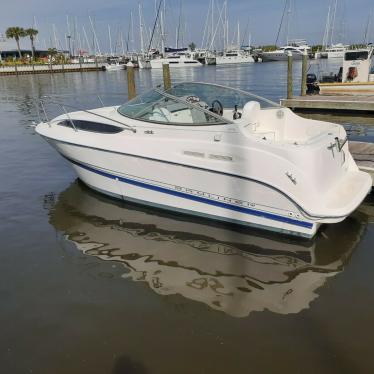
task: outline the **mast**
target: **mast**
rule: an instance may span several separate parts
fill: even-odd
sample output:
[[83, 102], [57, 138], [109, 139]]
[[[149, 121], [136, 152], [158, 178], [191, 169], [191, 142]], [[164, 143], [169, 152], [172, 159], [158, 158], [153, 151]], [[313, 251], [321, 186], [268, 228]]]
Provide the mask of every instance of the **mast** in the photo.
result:
[[291, 0], [288, 0], [287, 20], [286, 29], [286, 43], [288, 46], [289, 42], [290, 26], [291, 17], [292, 9], [292, 7]]
[[369, 37], [371, 26], [371, 19], [373, 15], [372, 13], [373, 13], [372, 9], [370, 9], [367, 22], [365, 31], [364, 36], [364, 42], [363, 44], [367, 45], [369, 42]]
[[110, 25], [108, 23], [108, 31], [109, 43], [110, 51], [110, 55], [113, 56], [112, 44], [111, 33]]
[[141, 52], [144, 53], [144, 45], [143, 32], [143, 28], [144, 26], [142, 20], [142, 9], [140, 1], [139, 2], [139, 18], [140, 36], [140, 42]]
[[333, 11], [330, 26], [331, 26], [330, 33], [330, 46], [334, 45], [333, 44], [334, 32], [335, 24], [336, 14], [337, 10], [338, 0], [333, 0], [333, 3], [332, 7]]
[[240, 24], [238, 20], [237, 29], [237, 41], [238, 47], [240, 50], [241, 45], [240, 36]]
[[93, 22], [90, 15], [89, 14], [89, 19], [93, 34], [94, 40], [94, 44], [96, 48], [97, 46], [97, 50], [99, 54], [100, 56], [101, 54], [101, 52], [99, 44], [95, 30], [93, 23]]
[[324, 35], [322, 42], [322, 46], [324, 50], [327, 48], [329, 37], [330, 23], [331, 7], [331, 3], [328, 8], [328, 11], [326, 23]]

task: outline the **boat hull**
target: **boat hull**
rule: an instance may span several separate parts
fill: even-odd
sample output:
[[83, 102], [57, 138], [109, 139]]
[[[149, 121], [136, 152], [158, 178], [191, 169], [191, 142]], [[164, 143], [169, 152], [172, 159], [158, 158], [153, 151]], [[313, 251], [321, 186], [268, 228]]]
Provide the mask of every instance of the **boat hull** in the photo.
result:
[[[313, 237], [321, 223], [305, 216], [301, 209], [283, 194], [275, 189], [253, 180], [211, 170], [205, 170], [185, 165], [140, 157], [133, 155], [120, 154], [64, 143], [59, 141], [49, 140], [52, 146], [70, 162], [81, 180], [90, 187], [104, 194], [121, 199], [131, 201], [161, 208], [223, 221], [306, 237]], [[342, 217], [337, 222], [346, 218]]]
[[[286, 61], [288, 60], [288, 56], [287, 53], [280, 53], [264, 52], [266, 53], [262, 53], [261, 56], [263, 62], [276, 61]], [[302, 54], [293, 54], [292, 56], [293, 60], [301, 60], [303, 56]]]
[[251, 56], [239, 56], [235, 57], [225, 56], [217, 56], [216, 59], [216, 63], [217, 65], [228, 64], [237, 64], [250, 63], [254, 63], [255, 61], [253, 57]]

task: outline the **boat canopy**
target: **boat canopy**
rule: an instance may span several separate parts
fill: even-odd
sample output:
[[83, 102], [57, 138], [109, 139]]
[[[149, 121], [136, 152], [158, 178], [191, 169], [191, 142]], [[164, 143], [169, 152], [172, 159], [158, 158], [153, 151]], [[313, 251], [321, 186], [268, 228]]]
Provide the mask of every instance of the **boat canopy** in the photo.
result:
[[[222, 111], [229, 110], [236, 108], [240, 110], [244, 105], [250, 101], [255, 101], [259, 102], [262, 108], [275, 107], [280, 106], [273, 102], [258, 96], [239, 90], [214, 84], [185, 82], [177, 84], [168, 90], [164, 91], [156, 88], [146, 92], [129, 101], [118, 108], [118, 112], [124, 116], [134, 119], [150, 122], [175, 124], [184, 125], [208, 125], [227, 124], [232, 122], [222, 115]], [[217, 107], [222, 109], [221, 114]]]

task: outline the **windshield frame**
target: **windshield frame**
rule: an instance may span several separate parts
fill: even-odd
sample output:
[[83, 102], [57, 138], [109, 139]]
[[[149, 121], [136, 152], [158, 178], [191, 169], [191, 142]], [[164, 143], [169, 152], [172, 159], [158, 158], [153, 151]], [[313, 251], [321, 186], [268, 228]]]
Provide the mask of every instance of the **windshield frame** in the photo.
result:
[[[199, 82], [180, 82], [175, 84], [169, 90], [163, 90], [158, 87], [152, 88], [146, 91], [118, 107], [117, 112], [123, 117], [138, 121], [171, 126], [184, 126], [195, 127], [208, 126], [227, 125], [236, 123], [231, 120], [212, 112], [207, 109], [205, 109], [198, 105], [187, 101], [180, 97], [172, 95], [168, 92], [181, 85], [186, 84], [196, 84], [209, 86], [213, 86], [230, 90], [235, 91], [243, 95], [248, 96], [248, 102], [252, 99], [268, 103], [270, 108], [279, 108], [283, 107], [279, 104], [270, 100], [249, 92], [239, 89], [217, 84], [213, 83]], [[121, 107], [134, 101], [142, 95], [145, 95], [152, 92], [156, 92], [162, 97], [168, 98], [172, 100], [177, 101], [197, 110], [217, 119], [217, 122], [205, 123], [192, 123], [167, 122], [135, 117], [125, 114], [120, 111]], [[161, 97], [160, 100], [150, 103], [144, 110], [161, 100]]]

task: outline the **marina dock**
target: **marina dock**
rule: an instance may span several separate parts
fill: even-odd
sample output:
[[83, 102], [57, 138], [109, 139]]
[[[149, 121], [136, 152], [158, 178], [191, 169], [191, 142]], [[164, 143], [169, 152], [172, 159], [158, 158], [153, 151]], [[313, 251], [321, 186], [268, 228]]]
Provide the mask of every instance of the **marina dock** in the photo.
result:
[[20, 65], [4, 66], [0, 66], [0, 76], [9, 75], [39, 74], [52, 73], [82, 72], [97, 71], [105, 69], [103, 63], [97, 63], [93, 63], [71, 64], [36, 64]]
[[308, 111], [323, 112], [327, 111], [338, 112], [361, 112], [359, 113], [366, 112], [374, 113], [374, 95], [338, 95], [334, 96], [326, 95], [312, 95], [308, 96], [298, 96], [291, 99], [281, 99], [281, 105], [282, 105], [296, 111], [300, 110], [303, 111], [307, 110]]

